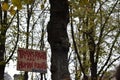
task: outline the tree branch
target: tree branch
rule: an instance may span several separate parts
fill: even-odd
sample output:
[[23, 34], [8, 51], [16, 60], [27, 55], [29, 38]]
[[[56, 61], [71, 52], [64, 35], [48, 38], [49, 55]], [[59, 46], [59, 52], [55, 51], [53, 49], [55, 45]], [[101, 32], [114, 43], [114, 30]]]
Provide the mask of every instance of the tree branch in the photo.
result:
[[105, 21], [103, 25], [102, 26], [101, 31], [100, 29], [100, 33], [98, 41], [97, 46], [96, 59], [96, 63], [98, 63], [99, 54], [100, 46], [101, 42], [103, 37], [102, 38], [105, 26], [107, 23], [109, 19], [109, 18], [113, 12], [113, 11], [115, 8], [118, 2], [118, 0], [117, 0], [113, 7], [112, 8], [112, 9], [108, 15], [108, 16]]
[[[88, 80], [88, 79], [87, 75], [86, 75], [82, 64], [81, 59], [78, 52], [77, 47], [74, 36], [74, 32], [73, 23], [72, 16], [70, 16], [71, 20], [71, 30], [73, 42], [74, 47], [75, 51], [76, 54], [80, 65], [81, 70], [84, 76], [84, 79], [87, 80]], [[72, 14], [72, 10], [70, 8], [70, 14]]]
[[119, 30], [115, 37], [115, 40], [114, 40], [110, 49], [110, 51], [107, 59], [104, 65], [103, 65], [98, 73], [99, 76], [100, 74], [108, 63], [111, 57], [114, 46], [120, 34], [120, 32]]
[[105, 73], [112, 64], [119, 59], [120, 59], [120, 56], [118, 57], [111, 62], [102, 73], [99, 80], [102, 80], [102, 76], [103, 77]]
[[6, 63], [8, 63], [12, 57], [17, 47], [17, 44], [19, 40], [19, 11], [17, 9], [17, 24], [18, 30], [17, 28], [18, 35], [17, 33], [17, 38], [14, 49], [13, 49], [12, 53], [8, 59], [7, 58]]

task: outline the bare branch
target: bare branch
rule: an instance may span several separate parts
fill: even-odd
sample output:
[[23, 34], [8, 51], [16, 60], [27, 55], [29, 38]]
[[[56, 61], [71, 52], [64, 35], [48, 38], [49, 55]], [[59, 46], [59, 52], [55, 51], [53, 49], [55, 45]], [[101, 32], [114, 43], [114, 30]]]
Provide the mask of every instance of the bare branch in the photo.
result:
[[102, 80], [102, 76], [103, 77], [105, 73], [111, 65], [119, 59], [120, 59], [120, 56], [115, 59], [110, 63], [108, 65], [102, 73], [99, 80]]
[[96, 64], [98, 61], [99, 54], [100, 46], [101, 42], [103, 37], [102, 38], [105, 26], [107, 23], [109, 19], [115, 8], [118, 2], [118, 0], [117, 0], [113, 7], [112, 8], [112, 9], [108, 15], [108, 16], [105, 21], [103, 25], [102, 26], [101, 30], [100, 31], [99, 39], [97, 44], [97, 48], [96, 52], [97, 50], [96, 55]]
[[19, 40], [19, 11], [17, 9], [17, 25], [18, 29], [17, 30], [18, 34], [17, 35], [17, 39], [13, 50], [10, 56], [6, 61], [6, 63], [8, 63], [12, 57], [17, 47], [17, 44]]
[[110, 50], [108, 57], [104, 65], [103, 65], [98, 73], [99, 76], [100, 74], [108, 63], [112, 55], [112, 52], [115, 44], [120, 34], [119, 30], [118, 33], [116, 35], [111, 47]]
[[[80, 65], [81, 70], [84, 76], [84, 79], [87, 80], [88, 80], [88, 79], [87, 75], [86, 75], [82, 64], [81, 59], [78, 52], [77, 47], [74, 36], [74, 34], [73, 21], [72, 16], [70, 16], [71, 20], [71, 30], [73, 42], [74, 47], [75, 51], [76, 54]], [[72, 10], [70, 10], [71, 15], [72, 14]]]

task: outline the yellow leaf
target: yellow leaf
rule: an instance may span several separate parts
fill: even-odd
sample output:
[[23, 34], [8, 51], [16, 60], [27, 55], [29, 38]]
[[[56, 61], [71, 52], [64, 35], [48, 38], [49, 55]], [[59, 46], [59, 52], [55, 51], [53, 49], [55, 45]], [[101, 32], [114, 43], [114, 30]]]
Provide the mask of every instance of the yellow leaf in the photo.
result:
[[18, 3], [18, 0], [11, 0], [12, 3], [15, 7]]
[[41, 9], [44, 9], [44, 4], [41, 4]]
[[18, 10], [22, 9], [22, 4], [21, 0], [11, 0], [13, 5], [16, 6]]
[[89, 4], [89, 0], [84, 0], [84, 4], [86, 5]]
[[26, 4], [31, 4], [35, 1], [33, 0], [24, 0], [22, 1]]
[[44, 0], [44, 3], [46, 3], [46, 0]]
[[81, 5], [79, 6], [84, 6], [89, 4], [89, 0], [81, 0], [79, 4]]
[[8, 3], [4, 2], [2, 4], [2, 9], [3, 11], [7, 11], [9, 7]]
[[28, 0], [28, 4], [32, 4], [34, 1], [35, 0]]
[[17, 9], [20, 10], [22, 9], [22, 4], [18, 4], [20, 5], [17, 5]]
[[14, 15], [16, 11], [14, 10], [14, 6], [11, 6], [9, 11], [11, 15]]

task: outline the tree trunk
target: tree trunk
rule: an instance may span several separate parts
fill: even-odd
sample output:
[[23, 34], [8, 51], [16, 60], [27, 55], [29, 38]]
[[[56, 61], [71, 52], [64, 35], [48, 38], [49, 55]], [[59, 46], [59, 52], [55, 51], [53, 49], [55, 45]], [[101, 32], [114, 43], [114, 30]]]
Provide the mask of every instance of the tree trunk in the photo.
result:
[[8, 29], [6, 24], [1, 24], [0, 37], [0, 79], [3, 79], [4, 77], [5, 63], [6, 65], [5, 59], [4, 61], [5, 48], [6, 34], [7, 29]]
[[50, 44], [51, 48], [52, 55], [51, 60], [51, 69], [52, 77], [51, 75], [52, 80], [70, 80], [70, 76], [68, 68], [68, 53], [70, 44], [69, 43], [67, 32], [67, 25], [69, 21], [69, 17], [68, 2], [67, 0], [49, 0], [50, 2], [51, 7], [50, 12], [51, 16], [50, 14], [50, 20], [47, 27], [48, 35], [48, 40]]
[[116, 80], [119, 80], [120, 78], [119, 74], [120, 76], [120, 65], [119, 65], [116, 70], [115, 75]]
[[[8, 28], [7, 23], [7, 11], [4, 11], [3, 15], [2, 13], [1, 2], [0, 4], [0, 80], [4, 80], [4, 72], [6, 63], [4, 59], [5, 51], [5, 46], [6, 36], [6, 32]], [[8, 0], [3, 0], [7, 3], [8, 3]]]
[[5, 48], [5, 44], [4, 46], [5, 40], [1, 37], [5, 37], [4, 36], [0, 34], [0, 41], [1, 39], [0, 44], [0, 79], [3, 80], [4, 79], [4, 75], [5, 65], [4, 56]]

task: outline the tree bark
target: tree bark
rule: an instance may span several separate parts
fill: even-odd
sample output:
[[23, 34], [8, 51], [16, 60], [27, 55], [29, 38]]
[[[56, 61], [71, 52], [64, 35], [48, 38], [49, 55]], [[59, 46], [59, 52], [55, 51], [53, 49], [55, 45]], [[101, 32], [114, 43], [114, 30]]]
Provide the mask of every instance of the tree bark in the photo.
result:
[[[2, 11], [1, 4], [0, 5], [0, 80], [4, 80], [4, 72], [6, 63], [4, 58], [5, 52], [5, 46], [6, 36], [6, 32], [8, 28], [7, 23], [7, 11], [4, 11], [2, 15]], [[4, 2], [8, 3], [8, 0], [4, 0]]]
[[4, 80], [2, 79], [4, 79], [4, 75], [5, 65], [4, 57], [5, 47], [5, 38], [4, 40], [5, 36], [5, 35], [0, 34], [0, 41], [1, 39], [0, 44], [0, 79]]
[[69, 46], [70, 46], [68, 37], [67, 32], [67, 25], [69, 21], [69, 14], [68, 1], [66, 0], [49, 0], [51, 6], [50, 11], [50, 20], [47, 27], [48, 37], [48, 42], [50, 43], [52, 55], [51, 60], [51, 71], [52, 75], [51, 76], [52, 80], [70, 80], [70, 74], [68, 68], [68, 56]]
[[2, 24], [4, 25], [1, 25], [0, 36], [0, 79], [3, 79], [4, 77], [4, 72], [6, 63], [4, 59], [5, 51], [5, 45], [6, 37], [6, 33], [7, 29], [8, 29], [6, 24]]
[[116, 70], [115, 76], [116, 80], [119, 80], [120, 78], [119, 74], [120, 76], [120, 65], [119, 65]]

